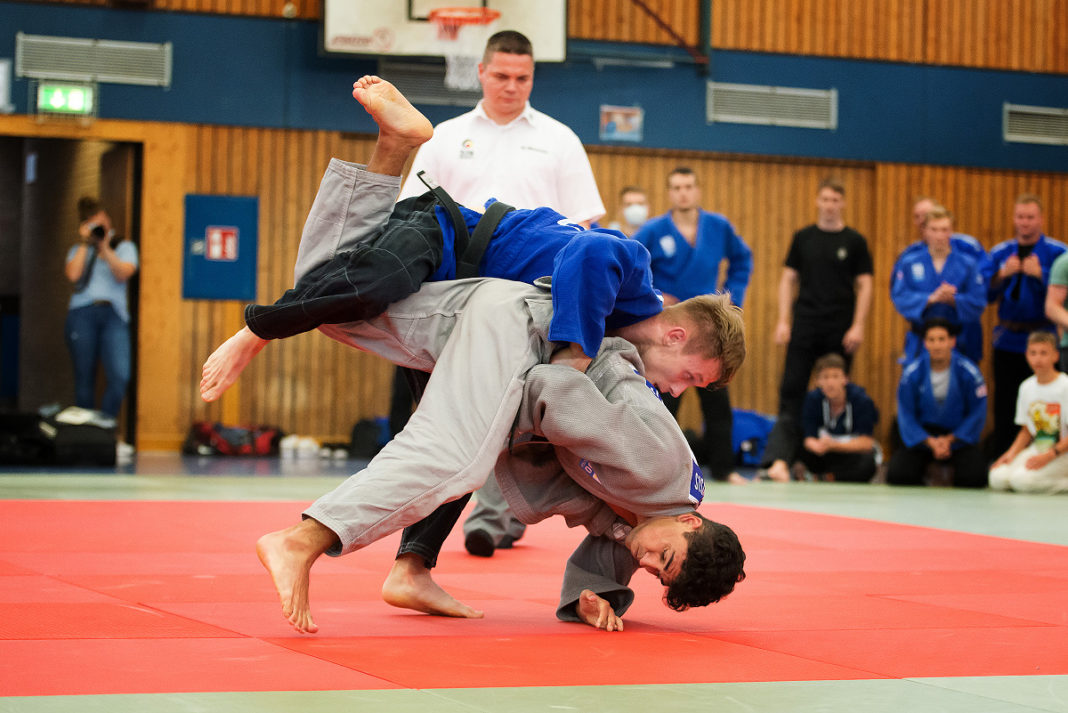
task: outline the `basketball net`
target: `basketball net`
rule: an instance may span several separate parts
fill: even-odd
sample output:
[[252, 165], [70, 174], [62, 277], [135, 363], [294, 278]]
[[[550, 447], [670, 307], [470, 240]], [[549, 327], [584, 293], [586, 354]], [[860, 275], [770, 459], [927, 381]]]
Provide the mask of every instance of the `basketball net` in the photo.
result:
[[454, 7], [431, 10], [428, 19], [437, 26], [437, 44], [446, 61], [444, 84], [449, 89], [467, 91], [477, 91], [481, 88], [478, 76], [478, 65], [481, 61], [487, 39], [492, 34], [495, 21], [501, 16], [499, 11], [481, 7]]

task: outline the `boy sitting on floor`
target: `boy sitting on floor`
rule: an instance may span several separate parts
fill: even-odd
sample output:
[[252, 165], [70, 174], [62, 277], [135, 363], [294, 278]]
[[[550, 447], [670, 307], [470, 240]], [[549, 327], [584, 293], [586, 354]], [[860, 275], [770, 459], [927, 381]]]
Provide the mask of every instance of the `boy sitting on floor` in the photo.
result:
[[992, 489], [1045, 494], [1068, 492], [1068, 458], [1062, 457], [1068, 450], [1068, 426], [1064, 417], [1068, 409], [1068, 376], [1057, 369], [1059, 355], [1055, 333], [1044, 331], [1030, 333], [1027, 345], [1026, 358], [1034, 374], [1022, 383], [1018, 392], [1015, 423], [1022, 427], [1010, 448], [996, 460], [990, 471], [990, 485]]
[[[849, 381], [844, 360], [839, 354], [829, 353], [817, 360], [813, 370], [816, 388], [807, 393], [802, 407], [801, 432], [803, 438], [799, 454], [800, 463], [821, 480], [851, 482], [868, 482], [874, 477], [876, 467], [874, 429], [878, 419], [878, 409], [863, 388]], [[775, 480], [789, 480], [790, 467], [785, 459], [777, 458], [769, 469], [768, 476]]]

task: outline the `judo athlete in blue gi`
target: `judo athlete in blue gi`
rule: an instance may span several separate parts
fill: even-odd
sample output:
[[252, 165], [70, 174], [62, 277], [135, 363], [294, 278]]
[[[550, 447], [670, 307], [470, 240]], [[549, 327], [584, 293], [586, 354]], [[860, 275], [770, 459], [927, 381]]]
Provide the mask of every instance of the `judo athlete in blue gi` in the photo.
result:
[[[700, 209], [700, 190], [695, 173], [689, 167], [678, 167], [668, 175], [668, 190], [672, 208], [668, 213], [648, 220], [634, 236], [650, 253], [654, 288], [662, 292], [667, 302], [685, 300], [701, 294], [729, 293], [733, 304], [742, 307], [753, 266], [752, 252], [724, 216]], [[737, 479], [732, 448], [733, 417], [728, 390], [698, 391], [704, 423], [704, 433], [700, 447], [694, 448], [700, 463], [708, 465], [710, 475], [717, 480]], [[665, 402], [674, 415], [679, 409], [679, 399], [666, 397]], [[726, 277], [720, 285], [720, 264], [727, 261]]]
[[[964, 233], [952, 232], [950, 236], [950, 247], [952, 251], [973, 259], [983, 283], [984, 296], [988, 286], [986, 282], [986, 268], [990, 259], [986, 249], [975, 237]], [[957, 339], [957, 350], [971, 359], [976, 363], [980, 363], [984, 354], [985, 341], [981, 319], [962, 322]], [[898, 257], [891, 274], [896, 275], [902, 259], [915, 253], [927, 251], [927, 244], [923, 236], [923, 226], [927, 213], [934, 208], [946, 208], [933, 198], [923, 197], [914, 203], [912, 217], [919, 236], [918, 240], [907, 246]]]
[[[718, 312], [733, 315], [732, 357], [705, 357], [703, 350], [681, 360], [669, 359], [650, 334], [671, 321], [651, 285], [645, 248], [615, 233], [591, 238], [557, 214], [541, 210], [509, 212], [493, 231], [483, 258], [471, 262], [431, 194], [393, 208], [405, 159], [429, 134], [429, 123], [388, 83], [365, 77], [353, 92], [380, 124], [379, 141], [366, 168], [332, 160], [305, 227], [295, 271], [298, 287], [274, 305], [251, 311], [250, 325], [226, 342], [206, 361], [200, 393], [208, 401], [219, 397], [266, 342], [249, 328], [254, 324], [270, 336], [317, 326], [333, 338], [427, 372], [448, 361], [429, 381], [427, 396], [405, 430], [368, 466], [388, 483], [407, 477], [412, 494], [380, 492], [391, 501], [390, 527], [407, 525], [397, 565], [417, 557], [425, 575], [469, 493], [483, 482], [515, 422], [515, 410], [532, 366], [551, 357], [560, 379], [576, 376], [580, 383], [560, 390], [574, 398], [589, 384], [594, 363], [584, 350], [602, 350], [606, 326], [637, 339], [639, 357], [624, 366], [611, 357], [613, 378], [627, 381], [629, 395], [648, 403], [636, 424], [654, 425], [641, 455], [660, 449], [672, 497], [670, 517], [678, 513], [680, 486], [690, 495], [700, 474], [676, 424], [660, 403], [657, 388], [677, 394], [689, 386], [726, 382], [744, 357], [744, 329], [737, 311], [720, 298]], [[473, 264], [498, 265], [508, 276], [551, 271], [572, 283], [561, 289], [570, 301], [507, 281], [441, 281], [398, 303], [377, 320], [371, 313], [386, 294], [418, 290], [417, 277], [439, 271], [444, 279]], [[367, 497], [345, 498], [361, 527], [334, 529], [347, 548], [359, 547], [389, 529], [371, 504], [382, 485], [369, 489], [363, 473], [352, 481]], [[418, 599], [385, 597], [398, 606], [457, 616], [478, 616], [434, 586]], [[646, 481], [621, 487], [642, 499], [618, 505], [641, 516], [661, 507]], [[410, 525], [437, 505], [449, 506], [460, 505], [445, 529], [432, 526], [410, 535]], [[594, 424], [590, 409], [602, 409], [599, 397], [584, 402], [588, 409], [557, 408], [560, 418], [580, 419], [564, 431]], [[633, 463], [632, 441], [617, 428], [608, 427], [616, 464]], [[532, 511], [525, 498], [515, 504], [533, 521], [560, 511], [555, 500]], [[576, 441], [573, 452], [591, 460], [596, 450], [588, 435]], [[712, 316], [693, 323], [719, 338], [726, 335]], [[562, 607], [585, 622], [596, 624], [573, 599]], [[555, 254], [537, 250], [535, 236], [558, 248]], [[422, 118], [415, 128], [391, 115], [399, 106], [401, 118]], [[477, 214], [454, 207], [469, 224], [478, 222]], [[350, 308], [360, 321], [338, 324]], [[630, 413], [629, 407], [608, 408], [604, 415]], [[607, 519], [604, 503], [587, 503]], [[339, 516], [319, 512], [319, 520], [340, 521]], [[452, 265], [443, 268], [442, 256], [452, 250]], [[563, 446], [567, 437], [561, 433], [548, 441]], [[468, 408], [456, 419], [456, 408], [467, 399]], [[304, 608], [299, 629], [309, 631]], [[468, 243], [478, 243], [477, 225]], [[589, 317], [590, 307], [599, 311], [600, 319]], [[291, 588], [275, 579], [280, 592]], [[690, 312], [680, 304], [672, 313]], [[578, 503], [573, 492], [565, 500]]]
[[1014, 238], [998, 244], [990, 252], [990, 261], [985, 273], [988, 284], [988, 302], [998, 304], [998, 322], [993, 334], [994, 431], [993, 436], [993, 453], [999, 454], [1008, 450], [1019, 431], [1014, 418], [1019, 385], [1032, 374], [1025, 357], [1027, 340], [1030, 333], [1037, 330], [1055, 331], [1055, 327], [1045, 314], [1045, 304], [1050, 272], [1054, 260], [1068, 249], [1065, 244], [1043, 234], [1043, 205], [1037, 196], [1026, 194], [1018, 197], [1014, 206]]
[[934, 460], [952, 467], [952, 485], [959, 487], [986, 488], [988, 475], [986, 461], [978, 444], [986, 416], [986, 386], [978, 366], [955, 351], [954, 326], [946, 320], [935, 318], [925, 323], [923, 335], [926, 352], [904, 368], [897, 394], [897, 423], [904, 446], [897, 449], [891, 458], [887, 474], [887, 482], [894, 485], [923, 485], [926, 468]]
[[[927, 212], [923, 223], [924, 241], [920, 246], [907, 248], [898, 259], [894, 269], [891, 286], [891, 298], [896, 309], [909, 323], [902, 362], [908, 363], [918, 358], [924, 349], [919, 335], [925, 320], [936, 317], [946, 319], [959, 330], [966, 324], [977, 324], [986, 305], [986, 286], [976, 261], [970, 256], [954, 248], [951, 241], [952, 219], [948, 211], [936, 206]], [[969, 342], [957, 339], [957, 350], [975, 363], [982, 357], [982, 331], [969, 330]]]

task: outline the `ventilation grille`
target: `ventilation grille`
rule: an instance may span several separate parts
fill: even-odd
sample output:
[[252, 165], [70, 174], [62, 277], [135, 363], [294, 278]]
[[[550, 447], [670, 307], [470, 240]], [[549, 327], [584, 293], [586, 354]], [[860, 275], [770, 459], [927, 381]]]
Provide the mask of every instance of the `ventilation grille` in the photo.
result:
[[1059, 145], [1068, 145], [1068, 109], [1048, 107], [1017, 105], [1004, 103], [1004, 137], [1005, 141]]
[[171, 81], [172, 43], [161, 44], [33, 35], [18, 33], [16, 40], [16, 76], [33, 78], [159, 86], [169, 86]]
[[707, 121], [826, 129], [833, 130], [837, 128], [837, 108], [838, 98], [836, 89], [823, 90], [768, 86], [707, 82]]
[[444, 63], [429, 63], [406, 61], [397, 61], [380, 57], [378, 64], [378, 74], [389, 79], [412, 103], [421, 104], [474, 107], [481, 98], [481, 90], [467, 91], [450, 89], [444, 86], [445, 68]]

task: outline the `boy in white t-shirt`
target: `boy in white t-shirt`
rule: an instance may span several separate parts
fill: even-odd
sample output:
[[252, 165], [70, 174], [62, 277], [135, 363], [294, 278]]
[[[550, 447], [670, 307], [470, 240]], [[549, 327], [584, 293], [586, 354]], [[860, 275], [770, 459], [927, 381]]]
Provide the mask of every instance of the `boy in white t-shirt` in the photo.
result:
[[1041, 331], [1030, 333], [1027, 344], [1026, 359], [1034, 374], [1022, 383], [1018, 392], [1015, 421], [1021, 428], [1010, 448], [994, 463], [990, 471], [989, 482], [992, 489], [1034, 493], [1053, 493], [1068, 492], [1068, 421], [1068, 376], [1056, 370], [1059, 357], [1056, 336], [1052, 332]]

